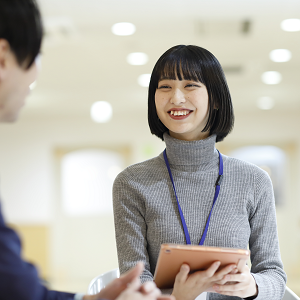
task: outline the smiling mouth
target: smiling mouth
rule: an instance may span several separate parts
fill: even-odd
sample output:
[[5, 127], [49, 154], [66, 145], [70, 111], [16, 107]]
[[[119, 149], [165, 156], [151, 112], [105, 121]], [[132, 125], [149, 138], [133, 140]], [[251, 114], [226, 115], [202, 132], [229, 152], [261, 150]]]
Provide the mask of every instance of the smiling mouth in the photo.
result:
[[171, 110], [167, 112], [172, 116], [186, 116], [188, 115], [193, 111], [189, 110]]

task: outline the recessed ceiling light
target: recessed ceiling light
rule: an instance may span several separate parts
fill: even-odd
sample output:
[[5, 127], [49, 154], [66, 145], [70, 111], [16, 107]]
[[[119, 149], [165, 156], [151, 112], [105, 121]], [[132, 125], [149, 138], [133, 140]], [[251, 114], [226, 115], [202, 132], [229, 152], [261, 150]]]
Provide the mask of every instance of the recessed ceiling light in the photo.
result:
[[134, 24], [126, 22], [120, 22], [122, 23], [117, 23], [112, 26], [112, 31], [115, 35], [126, 36], [134, 34], [136, 30], [136, 28]]
[[300, 31], [300, 19], [287, 19], [281, 22], [281, 28], [285, 31], [293, 32], [298, 31]]
[[262, 97], [257, 100], [257, 104], [258, 108], [262, 109], [263, 110], [269, 110], [273, 108], [274, 106], [274, 99], [270, 97]]
[[264, 72], [261, 77], [262, 81], [266, 84], [268, 84], [272, 85], [280, 83], [282, 79], [282, 75], [279, 72], [275, 71], [267, 71], [269, 72]]
[[103, 123], [107, 122], [111, 119], [113, 110], [111, 104], [105, 101], [99, 101], [97, 102], [96, 102], [92, 105], [90, 113], [91, 113], [91, 117], [93, 120], [94, 121], [98, 123]]
[[271, 51], [269, 56], [272, 61], [277, 62], [286, 62], [290, 60], [292, 55], [290, 51], [286, 49], [276, 49]]
[[127, 62], [132, 65], [143, 65], [147, 63], [148, 61], [148, 55], [146, 53], [138, 52], [133, 52], [135, 53], [130, 53], [127, 57]]
[[151, 74], [143, 74], [138, 77], [138, 82], [140, 86], [144, 87], [148, 87], [150, 82]]

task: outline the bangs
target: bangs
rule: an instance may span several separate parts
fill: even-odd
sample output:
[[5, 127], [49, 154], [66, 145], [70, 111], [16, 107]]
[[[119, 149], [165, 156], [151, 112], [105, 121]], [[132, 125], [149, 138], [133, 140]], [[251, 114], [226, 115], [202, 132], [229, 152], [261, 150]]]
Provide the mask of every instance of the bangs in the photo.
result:
[[[179, 81], [185, 80], [198, 81], [204, 83], [203, 76], [201, 68], [201, 63], [194, 58], [188, 53], [178, 53], [172, 53], [159, 62], [155, 71], [156, 71], [155, 77], [160, 81], [165, 79], [176, 80], [181, 80]], [[186, 49], [181, 49], [184, 50]]]

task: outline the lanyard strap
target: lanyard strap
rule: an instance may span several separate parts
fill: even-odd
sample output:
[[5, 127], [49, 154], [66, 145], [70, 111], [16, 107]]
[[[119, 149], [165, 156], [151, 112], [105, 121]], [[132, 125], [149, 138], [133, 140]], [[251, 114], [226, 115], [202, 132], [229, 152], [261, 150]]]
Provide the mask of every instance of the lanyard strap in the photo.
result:
[[[223, 163], [222, 156], [218, 150], [217, 149], [219, 156], [219, 173], [215, 186], [215, 191], [214, 198], [211, 210], [209, 214], [203, 234], [199, 243], [199, 245], [203, 245], [206, 237], [209, 225], [212, 212], [214, 206], [218, 197], [220, 189], [220, 185], [222, 181], [223, 177]], [[167, 167], [174, 191], [177, 202], [179, 212], [182, 224], [184, 231], [186, 242], [186, 244], [191, 244], [189, 233], [187, 227], [179, 201], [177, 195], [175, 186], [171, 171], [166, 152], [166, 148], [163, 153], [164, 159]]]

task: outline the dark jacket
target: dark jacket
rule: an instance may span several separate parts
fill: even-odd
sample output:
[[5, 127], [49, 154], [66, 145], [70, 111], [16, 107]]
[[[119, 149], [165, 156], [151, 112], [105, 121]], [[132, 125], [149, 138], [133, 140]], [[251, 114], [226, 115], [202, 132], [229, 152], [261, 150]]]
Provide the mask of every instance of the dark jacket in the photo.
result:
[[37, 271], [33, 265], [22, 260], [21, 255], [21, 245], [20, 240], [15, 231], [5, 225], [0, 206], [0, 300], [73, 300], [75, 294], [52, 291], [50, 291], [40, 283]]

